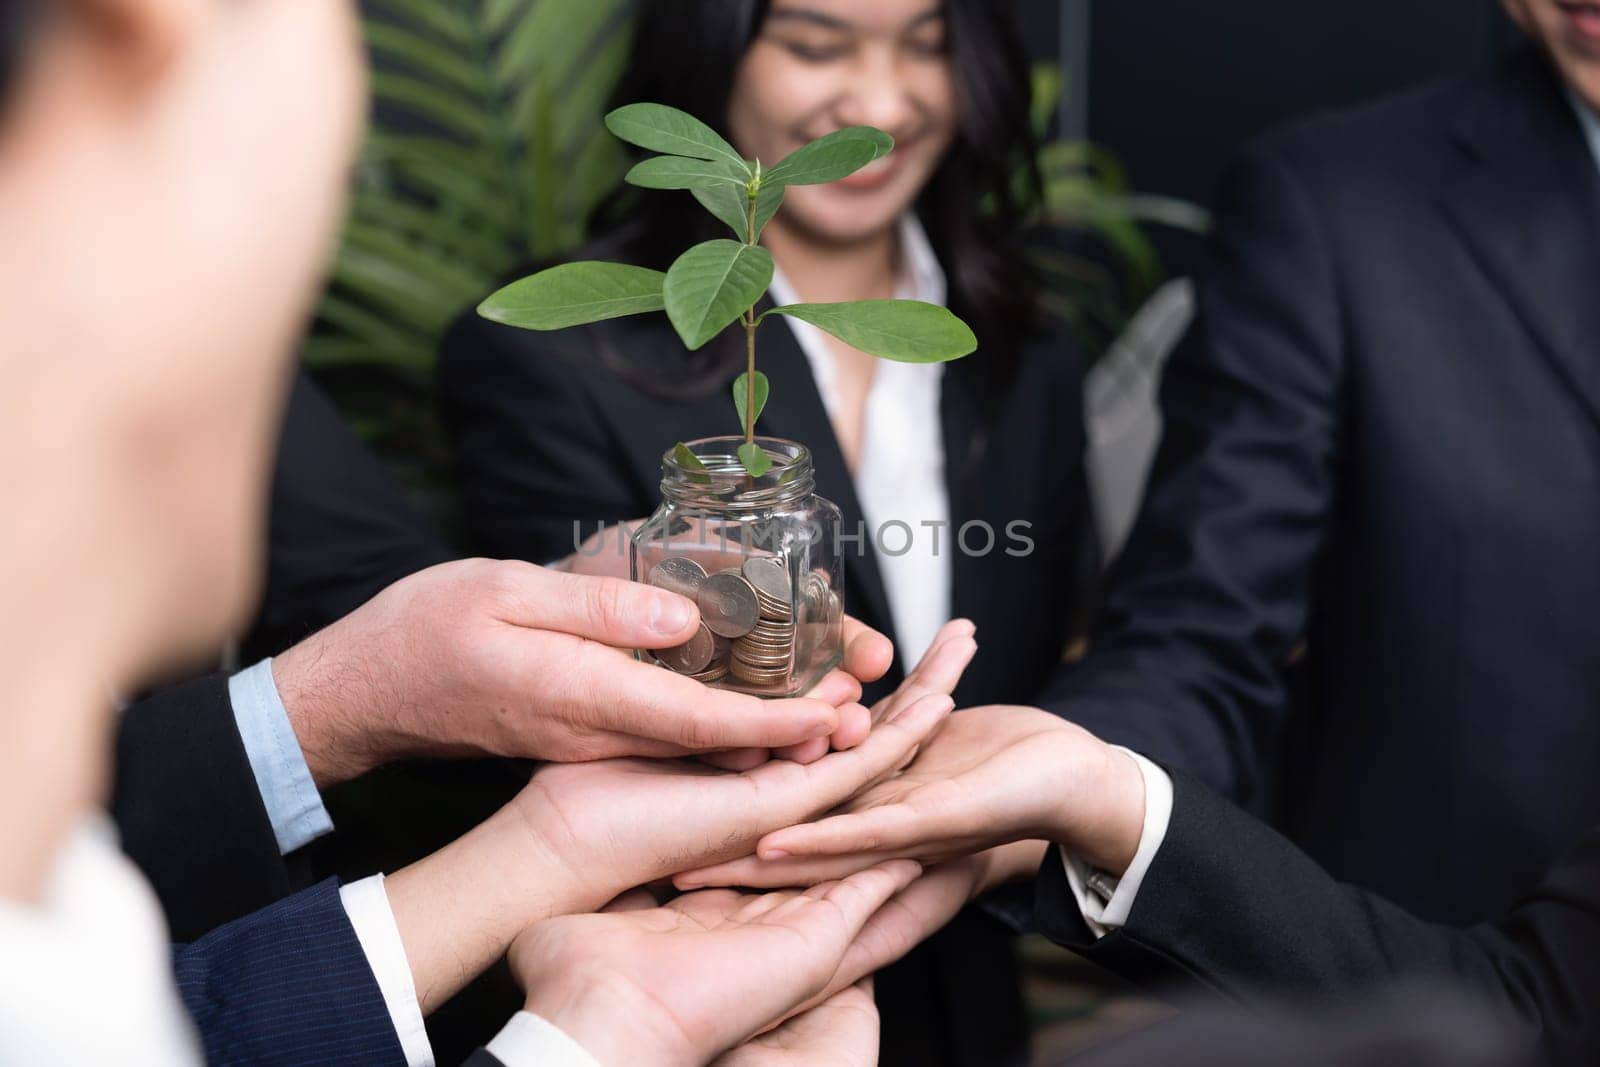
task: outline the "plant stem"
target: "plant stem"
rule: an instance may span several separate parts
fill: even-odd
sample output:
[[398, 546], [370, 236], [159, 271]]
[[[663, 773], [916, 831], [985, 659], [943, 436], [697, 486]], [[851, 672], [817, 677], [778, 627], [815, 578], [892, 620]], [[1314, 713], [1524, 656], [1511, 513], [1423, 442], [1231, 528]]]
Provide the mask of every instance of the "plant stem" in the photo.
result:
[[[745, 312], [743, 323], [746, 334], [747, 361], [746, 376], [746, 413], [745, 440], [747, 445], [754, 445], [756, 414], [756, 334], [757, 324], [754, 305]], [[747, 245], [753, 247], [757, 245], [756, 218], [759, 188], [751, 189], [747, 188]], [[757, 161], [757, 175], [761, 172]]]
[[757, 325], [752, 308], [746, 315], [744, 322], [747, 346], [746, 405], [746, 444], [753, 444], [756, 410], [755, 394], [756, 372], [756, 331]]

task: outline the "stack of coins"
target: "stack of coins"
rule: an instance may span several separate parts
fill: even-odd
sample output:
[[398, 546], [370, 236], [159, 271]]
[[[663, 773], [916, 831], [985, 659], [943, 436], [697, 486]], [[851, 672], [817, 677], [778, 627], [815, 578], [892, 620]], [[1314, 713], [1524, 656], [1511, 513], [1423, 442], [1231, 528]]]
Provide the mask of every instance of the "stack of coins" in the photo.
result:
[[786, 568], [781, 560], [771, 557], [757, 557], [745, 561], [740, 573], [756, 594], [760, 617], [749, 633], [733, 642], [731, 671], [737, 679], [753, 685], [769, 685], [784, 682], [794, 664], [796, 632], [790, 582]]
[[[731, 568], [708, 575], [699, 563], [687, 557], [668, 557], [657, 563], [648, 576], [649, 583], [695, 599], [703, 620], [697, 633], [682, 646], [653, 653], [659, 664], [707, 684], [732, 675], [736, 680], [752, 686], [771, 686], [786, 682], [794, 665], [797, 632], [791, 582], [782, 559], [771, 556], [747, 559], [741, 568]], [[808, 593], [825, 606], [831, 592], [825, 587]]]

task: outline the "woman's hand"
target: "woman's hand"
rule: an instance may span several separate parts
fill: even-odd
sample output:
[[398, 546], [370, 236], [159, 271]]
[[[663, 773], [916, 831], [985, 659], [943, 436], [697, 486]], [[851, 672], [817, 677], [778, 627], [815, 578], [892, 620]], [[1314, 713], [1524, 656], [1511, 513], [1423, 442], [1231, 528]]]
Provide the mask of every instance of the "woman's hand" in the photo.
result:
[[860, 745], [805, 765], [775, 760], [741, 773], [722, 772], [695, 761], [609, 760], [583, 764], [546, 765], [509, 807], [542, 854], [554, 858], [578, 884], [582, 910], [592, 910], [624, 890], [694, 868], [749, 854], [764, 833], [817, 817], [901, 769], [947, 717], [952, 704], [949, 695], [977, 648], [958, 625], [941, 639], [902, 686], [877, 709], [885, 718]]
[[[509, 963], [526, 991], [526, 1010], [556, 1025], [604, 1064], [698, 1065], [776, 1024], [829, 987], [857, 936], [886, 902], [920, 875], [916, 863], [897, 860], [806, 891], [746, 896], [726, 890], [689, 894], [662, 908], [565, 917], [538, 923], [514, 942]], [[822, 1020], [803, 1017], [774, 1033], [765, 1047], [782, 1049], [784, 1039], [818, 1040], [817, 1023], [842, 1020], [837, 1005]]]
[[1036, 708], [996, 706], [966, 710], [951, 717], [903, 772], [862, 792], [845, 805], [842, 813], [818, 822], [775, 831], [763, 838], [753, 856], [680, 875], [675, 881], [680, 888], [720, 885], [766, 886], [811, 884], [895, 857], [911, 857], [930, 865], [1011, 842], [1040, 839], [1059, 843], [1105, 870], [1118, 874], [1130, 863], [1138, 845], [1144, 818], [1143, 780], [1135, 761], [1077, 726]]

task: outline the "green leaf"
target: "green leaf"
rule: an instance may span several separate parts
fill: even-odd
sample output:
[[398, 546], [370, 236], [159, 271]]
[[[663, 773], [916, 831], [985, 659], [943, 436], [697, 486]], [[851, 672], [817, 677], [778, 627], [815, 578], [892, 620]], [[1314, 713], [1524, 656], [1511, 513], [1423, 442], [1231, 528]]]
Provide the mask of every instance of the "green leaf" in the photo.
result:
[[783, 185], [763, 184], [758, 193], [755, 221], [755, 238], [759, 240], [761, 233], [780, 208], [784, 198], [784, 189]]
[[764, 249], [729, 240], [715, 240], [695, 246], [681, 256], [668, 271], [663, 289], [667, 314], [686, 346], [693, 352], [703, 346], [758, 301], [770, 285], [774, 270], [772, 256]]
[[606, 116], [605, 123], [614, 135], [625, 142], [656, 152], [708, 160], [722, 160], [746, 169], [744, 158], [710, 127], [685, 112], [659, 104], [639, 103], [617, 109]]
[[685, 443], [680, 442], [675, 445], [674, 452], [674, 458], [679, 467], [691, 472], [690, 479], [697, 482], [709, 483], [710, 477], [708, 470], [703, 463], [688, 447]]
[[784, 159], [764, 175], [763, 182], [784, 185], [826, 184], [846, 177], [892, 151], [893, 137], [873, 127], [857, 126], [841, 129], [808, 144]]
[[760, 477], [770, 471], [773, 464], [770, 455], [758, 445], [751, 443], [739, 445], [737, 453], [739, 459], [746, 472], [753, 477]]
[[755, 375], [754, 384], [755, 410], [753, 415], [747, 418], [747, 407], [749, 388], [749, 373], [741, 373], [732, 385], [732, 392], [741, 430], [748, 430], [758, 421], [767, 403], [770, 390], [770, 385], [767, 376], [758, 370]]
[[741, 169], [736, 170], [726, 162], [701, 160], [675, 156], [659, 156], [640, 162], [629, 171], [625, 180], [630, 184], [644, 188], [666, 190], [732, 187], [740, 199], [744, 198], [747, 179]]
[[[732, 228], [739, 241], [746, 242], [748, 237], [748, 199], [745, 188], [717, 187], [691, 190], [692, 194], [709, 212]], [[781, 206], [784, 196], [784, 186], [763, 184], [758, 192], [755, 237], [758, 242], [762, 231]]]
[[976, 351], [977, 339], [968, 326], [946, 308], [910, 300], [876, 300], [848, 303], [826, 304], [794, 304], [774, 308], [762, 315], [779, 314], [797, 318], [810, 323], [857, 349], [880, 358], [909, 363], [929, 363], [950, 361]]
[[660, 272], [623, 264], [587, 261], [558, 266], [515, 282], [493, 294], [479, 306], [479, 313], [490, 320], [531, 330], [553, 330], [662, 309], [665, 276]]

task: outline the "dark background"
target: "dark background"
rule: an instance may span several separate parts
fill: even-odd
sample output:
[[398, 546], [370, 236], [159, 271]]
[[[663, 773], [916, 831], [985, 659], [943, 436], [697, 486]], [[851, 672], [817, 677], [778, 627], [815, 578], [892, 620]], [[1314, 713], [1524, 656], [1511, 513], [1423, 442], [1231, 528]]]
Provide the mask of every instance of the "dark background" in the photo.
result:
[[[1314, 4], [1287, 0], [1024, 0], [1020, 7], [1030, 42], [1041, 57], [1060, 54], [1070, 80], [1065, 137], [1087, 136], [1112, 150], [1127, 168], [1134, 189], [1207, 203], [1228, 160], [1249, 139], [1284, 120], [1377, 97], [1484, 64], [1516, 35], [1496, 0], [1338, 0]], [[1170, 270], [1181, 275], [1192, 266], [1198, 240], [1160, 231], [1155, 235]], [[1087, 93], [1074, 98], [1087, 67]], [[1087, 48], [1074, 28], [1088, 25]]]

